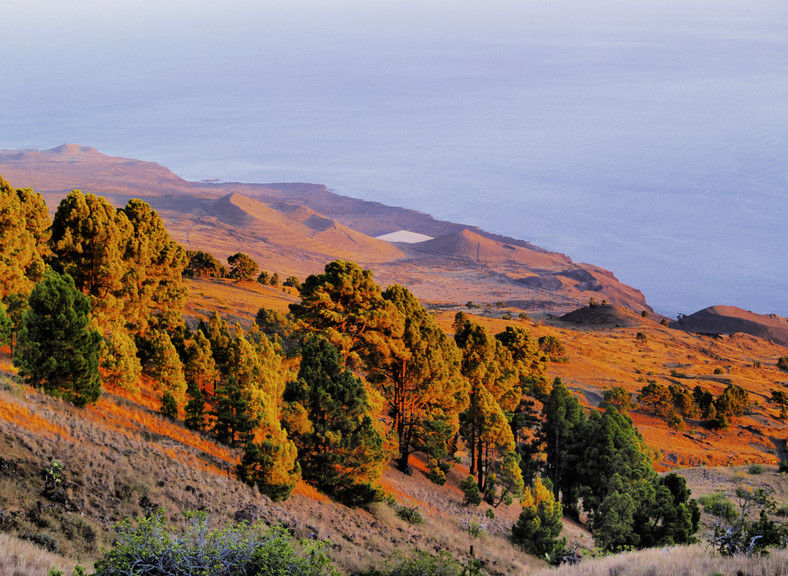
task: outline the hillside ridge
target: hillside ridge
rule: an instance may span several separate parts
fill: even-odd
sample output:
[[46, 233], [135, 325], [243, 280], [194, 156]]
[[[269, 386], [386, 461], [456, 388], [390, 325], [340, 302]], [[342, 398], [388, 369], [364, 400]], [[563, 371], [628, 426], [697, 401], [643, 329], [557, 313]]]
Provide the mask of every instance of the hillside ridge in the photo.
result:
[[[620, 282], [613, 273], [589, 264], [574, 263], [568, 256], [539, 248], [524, 240], [505, 237], [472, 226], [437, 220], [428, 214], [334, 194], [324, 185], [299, 183], [254, 184], [186, 181], [157, 163], [107, 156], [89, 147], [69, 143], [46, 151], [26, 150], [0, 150], [0, 174], [15, 186], [31, 187], [43, 194], [51, 211], [72, 188], [108, 197], [117, 207], [132, 197], [142, 197], [160, 213], [173, 237], [190, 250], [209, 250], [221, 259], [242, 250], [269, 269], [302, 278], [320, 272], [327, 261], [347, 258], [372, 269], [381, 285], [404, 284], [426, 303], [461, 305], [469, 301], [485, 304], [502, 301], [530, 312], [566, 312], [588, 302], [590, 298], [604, 299], [637, 310], [650, 309], [641, 291]], [[401, 230], [429, 236], [435, 239], [409, 245], [386, 242], [375, 237]]]

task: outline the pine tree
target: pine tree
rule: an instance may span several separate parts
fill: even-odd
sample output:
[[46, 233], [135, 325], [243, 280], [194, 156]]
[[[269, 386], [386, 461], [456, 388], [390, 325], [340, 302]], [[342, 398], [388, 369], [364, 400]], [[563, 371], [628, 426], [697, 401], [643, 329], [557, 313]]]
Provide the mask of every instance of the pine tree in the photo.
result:
[[558, 498], [560, 492], [564, 510], [571, 515], [576, 516], [576, 481], [574, 472], [576, 449], [579, 428], [586, 420], [584, 412], [579, 403], [559, 378], [555, 378], [549, 397], [545, 399], [542, 412], [543, 420], [538, 435], [538, 441], [543, 445], [546, 456], [546, 472], [553, 486], [554, 497]]
[[18, 293], [27, 296], [36, 282], [42, 279], [45, 269], [44, 259], [50, 254], [47, 244], [49, 236], [49, 215], [45, 204], [41, 195], [29, 189], [14, 190], [8, 183], [0, 177], [0, 299], [8, 302], [9, 295]]
[[201, 431], [205, 430], [205, 399], [202, 391], [195, 380], [189, 380], [186, 391], [187, 399], [185, 410], [185, 417], [184, 422], [186, 427], [190, 429]]
[[232, 354], [233, 338], [226, 323], [215, 310], [209, 320], [207, 326], [202, 320], [198, 329], [209, 339], [211, 352], [217, 368], [225, 375], [229, 372], [232, 361]]
[[148, 338], [151, 350], [151, 357], [148, 363], [148, 370], [155, 381], [157, 389], [171, 393], [179, 406], [185, 402], [185, 396], [187, 385], [184, 375], [183, 365], [175, 348], [166, 332], [153, 329]]
[[215, 385], [219, 378], [219, 372], [212, 355], [211, 344], [202, 331], [198, 330], [191, 341], [187, 346], [186, 357], [186, 361], [184, 367], [185, 378], [189, 384], [194, 383], [201, 392], [201, 394], [213, 395], [215, 391]]
[[399, 343], [372, 350], [368, 377], [385, 399], [399, 442], [399, 468], [406, 472], [410, 454], [419, 450], [429, 455], [433, 468], [433, 478], [439, 481], [445, 472], [441, 465], [450, 459], [450, 445], [459, 428], [459, 413], [467, 407], [468, 384], [460, 373], [460, 354], [455, 344], [448, 339], [433, 317], [406, 288], [396, 285], [383, 292], [383, 298], [396, 306], [404, 321], [404, 329]]
[[170, 391], [165, 391], [161, 398], [161, 404], [160, 411], [163, 416], [173, 419], [178, 419], [178, 405], [176, 400]]
[[101, 327], [109, 327], [122, 322], [122, 304], [120, 299], [126, 267], [123, 259], [126, 244], [130, 238], [132, 231], [128, 220], [103, 198], [90, 194], [84, 195], [80, 190], [74, 190], [61, 201], [53, 219], [51, 243], [53, 258], [50, 263], [58, 271], [72, 276], [78, 289], [90, 297], [95, 316]]
[[200, 251], [187, 251], [188, 265], [184, 273], [192, 276], [214, 278], [222, 278], [228, 275], [228, 271], [211, 253]]
[[29, 308], [23, 315], [14, 353], [13, 361], [28, 384], [41, 388], [49, 394], [62, 397], [78, 406], [97, 401], [100, 394], [100, 378], [98, 368], [102, 339], [100, 333], [90, 328], [90, 300], [77, 290], [70, 276], [48, 271], [32, 291], [29, 300]]
[[6, 312], [6, 308], [0, 300], [0, 347], [10, 345], [12, 341], [12, 322]]
[[561, 504], [556, 501], [550, 490], [548, 490], [537, 475], [531, 487], [526, 488], [520, 500], [522, 506], [522, 510], [517, 522], [512, 529], [513, 539], [529, 553], [539, 557], [546, 557], [552, 559], [563, 551], [566, 540], [558, 538], [563, 528]]
[[388, 347], [394, 345], [404, 330], [403, 321], [394, 304], [382, 298], [380, 287], [374, 282], [371, 272], [352, 262], [339, 260], [327, 264], [323, 274], [308, 276], [301, 290], [302, 303], [289, 305], [294, 317], [310, 329], [321, 334], [338, 349], [341, 356], [351, 367], [363, 367], [371, 354], [386, 356]]
[[186, 252], [181, 246], [172, 240], [157, 212], [140, 199], [131, 199], [121, 211], [131, 226], [131, 236], [126, 244], [123, 259], [126, 266], [123, 284], [124, 317], [128, 327], [136, 333], [143, 334], [147, 329], [151, 317], [170, 311], [182, 311], [187, 290], [183, 287], [182, 275], [187, 263]]
[[356, 505], [377, 497], [379, 481], [388, 456], [384, 448], [382, 436], [375, 426], [370, 413], [366, 390], [362, 382], [344, 367], [337, 349], [323, 337], [311, 336], [304, 343], [302, 359], [297, 381], [288, 383], [284, 396], [286, 403], [283, 420], [289, 435], [297, 447], [303, 476], [305, 480], [346, 503]]
[[125, 332], [116, 329], [110, 332], [105, 339], [99, 367], [102, 380], [106, 387], [113, 389], [118, 388], [132, 392], [139, 392], [138, 382], [142, 369], [133, 338]]
[[511, 354], [501, 342], [488, 334], [483, 326], [467, 321], [455, 334], [455, 339], [462, 355], [461, 372], [470, 384], [468, 409], [462, 414], [460, 431], [471, 455], [471, 473], [477, 476], [479, 486], [489, 501], [495, 501], [495, 487], [500, 484], [504, 489], [502, 496], [512, 495], [517, 496], [522, 485], [522, 476], [520, 470], [511, 464], [519, 459], [514, 452], [516, 447], [507, 414], [513, 412], [519, 404], [522, 394]]
[[250, 410], [248, 396], [240, 387], [234, 376], [230, 376], [219, 384], [216, 391], [214, 409], [212, 413], [214, 420], [213, 430], [218, 440], [233, 447], [246, 445], [254, 436], [254, 430], [257, 424], [257, 420]]
[[228, 263], [230, 266], [229, 276], [232, 278], [242, 280], [253, 280], [257, 274], [258, 266], [257, 262], [244, 253], [239, 252], [228, 257]]

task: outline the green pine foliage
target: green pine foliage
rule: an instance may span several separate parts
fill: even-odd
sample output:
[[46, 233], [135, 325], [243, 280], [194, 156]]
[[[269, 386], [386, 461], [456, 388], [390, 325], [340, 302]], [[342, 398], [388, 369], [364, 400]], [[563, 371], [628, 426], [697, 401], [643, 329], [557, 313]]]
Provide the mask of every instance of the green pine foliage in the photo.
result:
[[49, 271], [33, 290], [29, 299], [29, 308], [23, 315], [12, 362], [28, 384], [42, 389], [48, 394], [62, 397], [78, 406], [84, 406], [97, 400], [100, 394], [99, 358], [102, 344], [101, 334], [90, 327], [90, 300], [78, 291], [71, 276]]
[[461, 352], [461, 372], [469, 385], [469, 406], [460, 416], [460, 432], [470, 453], [471, 459], [470, 473], [477, 477], [477, 482], [487, 501], [496, 505], [512, 496], [517, 497], [524, 486], [513, 433], [507, 414], [515, 411], [519, 405], [522, 397], [519, 375], [511, 353], [501, 341], [492, 336], [480, 325], [467, 321], [455, 334], [455, 340]]
[[181, 246], [172, 240], [157, 212], [151, 206], [139, 199], [131, 199], [122, 210], [131, 226], [131, 235], [125, 245], [124, 259], [125, 267], [122, 295], [124, 303], [124, 317], [127, 327], [136, 333], [145, 333], [152, 318], [166, 312], [181, 312], [185, 301], [186, 291], [183, 285], [182, 275], [187, 263], [186, 252]]
[[[297, 455], [295, 444], [287, 438], [283, 429], [277, 423], [272, 432], [267, 434], [260, 442], [251, 440], [246, 444], [243, 456], [238, 467], [238, 475], [241, 480], [251, 485], [256, 485], [261, 492], [276, 502], [286, 500], [290, 495], [300, 477], [301, 468], [296, 459]], [[276, 436], [273, 431], [279, 432]]]
[[188, 276], [203, 278], [225, 278], [230, 272], [211, 253], [199, 251], [187, 251], [188, 264], [183, 273]]
[[206, 405], [203, 393], [196, 381], [192, 379], [188, 380], [186, 393], [187, 399], [185, 410], [185, 414], [184, 423], [186, 427], [193, 430], [202, 431], [206, 429]]
[[118, 329], [114, 329], [105, 338], [99, 368], [103, 384], [109, 389], [121, 389], [133, 392], [139, 392], [138, 384], [142, 369], [141, 363], [137, 355], [137, 349], [133, 338], [127, 333]]
[[402, 334], [404, 328], [402, 317], [393, 303], [383, 298], [379, 286], [374, 282], [371, 270], [364, 270], [356, 263], [339, 260], [327, 264], [323, 274], [311, 275], [305, 280], [300, 293], [302, 302], [289, 305], [294, 318], [305, 327], [322, 335], [338, 349], [341, 357], [350, 367], [364, 367], [370, 355], [393, 344], [391, 338]]
[[[202, 331], [198, 330], [186, 347], [186, 360], [184, 364], [184, 374], [189, 386], [195, 385], [202, 394], [213, 395], [215, 387], [220, 375], [212, 353], [211, 343]], [[197, 394], [193, 391], [191, 397], [196, 398]]]
[[563, 529], [561, 504], [557, 502], [549, 489], [545, 487], [538, 475], [531, 486], [526, 488], [520, 500], [522, 507], [521, 514], [512, 529], [512, 535], [515, 542], [524, 548], [527, 552], [536, 556], [551, 559], [559, 557], [563, 552], [567, 540], [558, 538]]
[[212, 414], [214, 420], [213, 431], [219, 441], [234, 447], [246, 445], [254, 436], [254, 430], [257, 424], [257, 419], [250, 409], [248, 395], [242, 390], [234, 376], [230, 376], [217, 385]]
[[461, 481], [459, 486], [464, 495], [463, 504], [467, 506], [477, 506], [481, 504], [482, 500], [482, 495], [475, 477], [473, 476], [467, 476]]
[[286, 405], [283, 416], [284, 424], [291, 439], [296, 443], [303, 479], [347, 504], [357, 505], [380, 497], [379, 481], [389, 456], [384, 448], [383, 437], [374, 424], [365, 387], [361, 380], [344, 368], [339, 352], [327, 339], [317, 336], [310, 336], [305, 341], [297, 380], [287, 384], [284, 394]]
[[178, 405], [174, 397], [170, 391], [165, 391], [161, 398], [161, 402], [160, 413], [165, 416], [174, 420], [178, 418]]
[[13, 327], [11, 319], [7, 314], [6, 308], [0, 300], [0, 346], [10, 345], [12, 341]]

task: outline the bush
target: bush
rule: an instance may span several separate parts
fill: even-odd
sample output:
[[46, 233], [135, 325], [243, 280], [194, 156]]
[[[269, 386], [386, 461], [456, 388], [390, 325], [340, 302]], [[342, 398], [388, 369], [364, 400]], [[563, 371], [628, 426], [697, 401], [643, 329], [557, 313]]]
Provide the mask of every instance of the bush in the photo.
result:
[[703, 496], [698, 499], [700, 503], [704, 508], [704, 511], [719, 518], [732, 522], [738, 518], [738, 513], [734, 504], [731, 500], [724, 496], [720, 491], [711, 495]]
[[481, 491], [480, 493], [476, 479], [472, 476], [468, 476], [460, 482], [460, 488], [464, 494], [464, 500], [463, 504], [467, 506], [477, 506], [481, 504], [482, 498]]
[[38, 545], [48, 551], [56, 554], [60, 552], [60, 545], [56, 538], [49, 534], [43, 533], [37, 533], [33, 534], [27, 533], [22, 535], [22, 539], [28, 540]]
[[262, 524], [247, 525], [243, 523], [220, 529], [210, 529], [204, 512], [187, 514], [190, 524], [181, 534], [174, 534], [168, 529], [163, 509], [147, 518], [138, 518], [136, 524], [128, 519], [117, 526], [118, 535], [115, 547], [96, 563], [94, 576], [119, 576], [132, 573], [136, 576], [171, 576], [187, 574], [210, 574], [214, 576], [238, 576], [242, 574], [310, 576], [335, 576], [337, 572], [323, 549], [324, 543], [317, 541], [302, 541], [295, 544], [287, 531], [280, 527], [266, 529]]
[[788, 473], [788, 460], [781, 460], [778, 466], [778, 472], [782, 474], [784, 474]]
[[471, 519], [466, 519], [466, 530], [469, 534], [471, 536], [475, 538], [481, 537], [485, 532], [484, 526], [479, 522], [475, 520]]
[[778, 358], [777, 367], [781, 369], [782, 370], [788, 371], [788, 356]]
[[750, 464], [748, 467], [748, 473], [751, 475], [758, 475], [762, 474], [766, 471], [766, 467], [764, 465], [755, 463], [757, 464]]
[[417, 506], [412, 507], [397, 505], [393, 506], [398, 517], [410, 524], [417, 525], [425, 523], [425, 519]]
[[[710, 544], [723, 556], [744, 555], [761, 555], [766, 554], [768, 548], [784, 546], [788, 537], [788, 527], [778, 525], [767, 517], [767, 510], [775, 510], [776, 504], [768, 491], [739, 483], [736, 489], [737, 509], [737, 516], [734, 520], [727, 522], [716, 522]], [[757, 515], [758, 520], [753, 519]]]
[[675, 412], [670, 414], [667, 423], [670, 429], [679, 431], [684, 429], [686, 425], [684, 420], [683, 420], [682, 416]]
[[419, 552], [407, 558], [401, 556], [388, 561], [382, 569], [373, 568], [359, 573], [360, 576], [474, 576], [480, 573], [475, 561], [471, 560], [468, 566], [464, 566], [447, 552], [443, 551], [436, 555], [431, 555], [425, 552]]

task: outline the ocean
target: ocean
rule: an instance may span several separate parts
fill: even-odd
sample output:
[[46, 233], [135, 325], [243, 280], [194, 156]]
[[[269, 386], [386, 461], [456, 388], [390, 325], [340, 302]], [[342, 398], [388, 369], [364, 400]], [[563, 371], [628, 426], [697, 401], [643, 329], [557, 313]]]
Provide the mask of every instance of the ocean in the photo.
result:
[[0, 69], [0, 148], [51, 148], [67, 142], [94, 147], [105, 154], [156, 161], [186, 179], [258, 182], [311, 182], [324, 184], [337, 193], [411, 208], [521, 239], [609, 269], [623, 281], [642, 290], [656, 311], [673, 316], [720, 303], [787, 317], [788, 177], [788, 3], [783, 1], [627, 0], [492, 0], [488, 2], [429, 0], [224, 1], [126, 0], [106, 4], [93, 1], [12, 0], [4, 11], [4, 38]]

